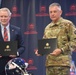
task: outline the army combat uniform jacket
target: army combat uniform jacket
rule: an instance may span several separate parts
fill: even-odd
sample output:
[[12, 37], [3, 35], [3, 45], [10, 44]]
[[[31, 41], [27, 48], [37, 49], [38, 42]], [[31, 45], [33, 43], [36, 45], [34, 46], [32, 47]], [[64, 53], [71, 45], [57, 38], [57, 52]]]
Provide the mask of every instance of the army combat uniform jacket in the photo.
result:
[[57, 48], [61, 49], [62, 51], [62, 53], [57, 56], [54, 56], [50, 54], [46, 55], [46, 66], [70, 66], [71, 54], [71, 50], [75, 50], [75, 44], [76, 46], [75, 42], [76, 40], [75, 27], [71, 21], [64, 19], [61, 17], [57, 23], [55, 24], [52, 22], [46, 26], [44, 33], [43, 39], [57, 38], [57, 42], [58, 40], [57, 44]]

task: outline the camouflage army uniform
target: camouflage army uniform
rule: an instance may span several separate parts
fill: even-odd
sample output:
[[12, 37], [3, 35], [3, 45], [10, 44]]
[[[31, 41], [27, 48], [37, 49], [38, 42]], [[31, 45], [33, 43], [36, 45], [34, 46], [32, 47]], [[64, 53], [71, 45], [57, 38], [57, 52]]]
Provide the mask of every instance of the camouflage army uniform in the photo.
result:
[[[68, 20], [64, 19], [61, 17], [57, 23], [55, 24], [52, 22], [46, 26], [44, 33], [43, 39], [57, 38], [58, 43], [57, 44], [57, 48], [62, 49], [62, 53], [61, 54], [57, 56], [53, 56], [50, 54], [49, 53], [46, 57], [46, 71], [47, 75], [68, 75], [68, 72], [70, 68], [71, 54], [71, 48], [73, 50], [75, 47], [75, 36], [76, 38], [75, 32], [75, 28], [72, 22]], [[57, 71], [54, 70], [55, 68], [56, 70]], [[67, 71], [66, 73], [64, 72]]]

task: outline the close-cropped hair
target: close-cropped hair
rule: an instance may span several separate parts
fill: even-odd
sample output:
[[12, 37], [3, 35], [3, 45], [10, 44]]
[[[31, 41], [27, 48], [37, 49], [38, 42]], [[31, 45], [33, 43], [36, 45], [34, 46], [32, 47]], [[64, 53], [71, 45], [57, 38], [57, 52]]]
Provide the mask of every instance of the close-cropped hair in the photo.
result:
[[2, 8], [1, 7], [0, 12], [3, 11], [7, 11], [10, 17], [12, 13], [11, 12], [8, 8], [4, 7], [6, 8]]
[[54, 6], [58, 6], [61, 11], [61, 5], [58, 3], [53, 3], [49, 5], [49, 8]]

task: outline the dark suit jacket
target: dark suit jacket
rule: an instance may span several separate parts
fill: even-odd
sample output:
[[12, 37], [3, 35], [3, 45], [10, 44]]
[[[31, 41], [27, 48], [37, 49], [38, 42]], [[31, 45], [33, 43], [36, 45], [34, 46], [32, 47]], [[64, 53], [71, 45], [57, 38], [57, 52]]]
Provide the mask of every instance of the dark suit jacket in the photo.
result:
[[[20, 28], [12, 25], [10, 25], [10, 41], [17, 41], [18, 43], [18, 50], [19, 54], [23, 54], [21, 53], [23, 52], [25, 47], [24, 46], [23, 36], [22, 36]], [[4, 41], [2, 36], [1, 29], [1, 25], [0, 27], [0, 41]]]
[[[24, 52], [25, 49], [23, 37], [21, 32], [20, 28], [12, 25], [10, 25], [10, 41], [17, 41], [18, 43], [18, 51], [20, 55]], [[3, 69], [5, 65], [11, 58], [7, 57], [4, 57], [0, 58], [0, 72], [4, 70]], [[1, 29], [1, 25], [0, 27], [0, 41], [4, 41], [2, 36]]]

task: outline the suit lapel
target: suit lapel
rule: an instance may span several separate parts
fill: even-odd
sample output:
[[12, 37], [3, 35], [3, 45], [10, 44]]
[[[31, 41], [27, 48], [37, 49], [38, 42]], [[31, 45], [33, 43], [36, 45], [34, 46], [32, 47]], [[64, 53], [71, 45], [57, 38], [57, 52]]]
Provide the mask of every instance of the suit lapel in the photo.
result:
[[0, 41], [4, 41], [3, 36], [2, 38], [1, 27], [0, 25]]
[[14, 38], [14, 29], [10, 24], [10, 40], [13, 40]]

